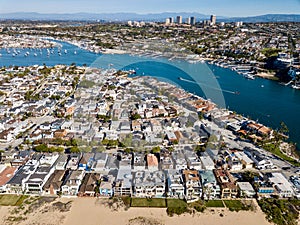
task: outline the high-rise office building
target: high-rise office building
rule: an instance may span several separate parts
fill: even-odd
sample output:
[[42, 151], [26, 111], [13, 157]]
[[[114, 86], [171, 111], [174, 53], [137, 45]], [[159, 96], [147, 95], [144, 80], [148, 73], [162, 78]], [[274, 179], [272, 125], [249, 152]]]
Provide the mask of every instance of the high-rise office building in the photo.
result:
[[182, 16], [177, 16], [176, 19], [177, 24], [182, 24]]
[[215, 25], [216, 23], [216, 15], [211, 15], [211, 20], [210, 18], [211, 25]]
[[166, 25], [169, 25], [170, 23], [170, 18], [167, 18], [165, 22]]
[[187, 18], [186, 19], [186, 24], [191, 24], [191, 18], [189, 17]]
[[169, 18], [171, 24], [175, 23], [174, 22], [174, 18], [172, 17]]
[[195, 25], [196, 21], [195, 17], [190, 17], [190, 23], [191, 25]]

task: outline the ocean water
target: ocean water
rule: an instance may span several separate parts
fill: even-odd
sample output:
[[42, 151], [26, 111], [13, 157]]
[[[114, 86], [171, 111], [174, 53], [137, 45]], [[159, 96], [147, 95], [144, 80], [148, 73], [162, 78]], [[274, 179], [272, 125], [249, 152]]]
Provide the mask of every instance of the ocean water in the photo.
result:
[[[121, 55], [115, 54], [102, 55], [89, 52], [67, 43], [61, 42], [62, 46], [61, 55], [58, 55], [58, 48], [53, 48], [53, 54], [47, 55], [47, 49], [39, 50], [15, 49], [21, 52], [13, 58], [12, 54], [14, 50], [10, 49], [8, 54], [6, 49], [1, 49], [0, 66], [5, 66], [16, 65], [20, 66], [41, 65], [45, 64], [51, 66], [58, 64], [67, 64], [76, 63], [76, 65], [84, 65], [101, 68], [133, 69], [141, 76], [152, 76], [177, 85], [185, 90], [203, 97], [210, 99], [222, 107], [227, 108], [245, 116], [249, 117], [275, 129], [279, 127], [280, 122], [283, 121], [288, 127], [290, 131], [290, 141], [300, 144], [300, 90], [296, 90], [273, 81], [257, 78], [254, 80], [249, 80], [229, 69], [222, 68], [204, 63], [200, 63], [192, 64], [185, 61], [172, 61], [162, 58], [153, 58], [133, 56], [128, 54]], [[26, 58], [24, 55], [27, 51], [30, 53]], [[63, 53], [66, 48], [67, 54]]]

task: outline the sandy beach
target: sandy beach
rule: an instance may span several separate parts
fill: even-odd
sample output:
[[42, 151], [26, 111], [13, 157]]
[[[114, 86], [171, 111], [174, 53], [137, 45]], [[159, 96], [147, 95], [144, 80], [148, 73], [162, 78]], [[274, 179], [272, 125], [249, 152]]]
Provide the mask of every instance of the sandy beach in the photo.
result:
[[[209, 208], [204, 213], [186, 214], [179, 216], [168, 217], [165, 208], [132, 208], [126, 209], [123, 205], [109, 204], [107, 199], [85, 198], [60, 198], [52, 202], [44, 203], [29, 213], [20, 212], [19, 214], [12, 213], [17, 207], [0, 207], [0, 224], [7, 225], [19, 224], [20, 225], [78, 225], [118, 225], [122, 224], [133, 225], [140, 225], [144, 224], [151, 225], [182, 225], [180, 224], [191, 225], [197, 224], [206, 225], [268, 225], [272, 224], [266, 221], [265, 216], [259, 208], [254, 211], [249, 211], [231, 212], [227, 209], [223, 208]], [[59, 203], [67, 203], [72, 201], [71, 206], [68, 210], [61, 210], [61, 207], [52, 207]], [[24, 217], [19, 221], [11, 221], [7, 218], [12, 216], [14, 218]]]
[[[129, 208], [127, 211], [123, 208], [116, 210], [104, 205], [102, 199], [98, 199], [76, 198], [72, 204], [71, 211], [66, 214], [66, 218], [63, 224], [66, 225], [82, 224], [89, 225], [108, 225], [131, 224], [142, 224], [142, 218], [147, 220], [145, 224], [151, 224], [179, 225], [183, 224], [188, 225], [198, 224], [205, 225], [239, 225], [237, 224], [246, 225], [269, 225], [265, 218], [265, 216], [259, 208], [254, 212], [247, 211], [235, 212], [230, 212], [229, 210], [222, 208], [207, 209], [204, 213], [195, 213], [194, 215], [186, 214], [178, 216], [169, 217], [166, 213], [166, 208]], [[223, 217], [220, 216], [221, 213]]]
[[273, 80], [278, 79], [275, 75], [275, 73], [269, 73], [263, 72], [259, 72], [255, 75], [262, 78], [269, 79]]

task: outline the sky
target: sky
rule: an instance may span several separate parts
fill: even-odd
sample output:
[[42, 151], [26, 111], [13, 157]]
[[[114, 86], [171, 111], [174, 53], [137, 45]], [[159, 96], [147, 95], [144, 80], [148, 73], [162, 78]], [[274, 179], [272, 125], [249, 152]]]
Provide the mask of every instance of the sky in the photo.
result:
[[209, 15], [212, 14], [231, 17], [238, 16], [251, 16], [274, 13], [275, 14], [300, 14], [300, 0], [0, 0], [0, 13], [23, 12], [54, 13], [75, 13], [79, 12], [100, 13], [130, 12], [142, 14], [149, 13], [174, 12], [195, 12]]

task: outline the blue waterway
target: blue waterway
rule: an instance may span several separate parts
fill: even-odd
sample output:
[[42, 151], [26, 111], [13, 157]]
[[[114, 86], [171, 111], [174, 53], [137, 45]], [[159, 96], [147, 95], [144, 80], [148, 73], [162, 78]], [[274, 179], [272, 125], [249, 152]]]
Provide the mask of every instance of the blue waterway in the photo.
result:
[[[47, 57], [47, 52], [44, 48], [41, 55], [40, 50], [29, 50], [23, 49], [19, 55], [12, 57], [12, 49], [9, 55], [5, 49], [0, 50], [2, 57], [0, 57], [0, 66], [19, 65], [17, 66], [40, 65], [44, 64], [51, 66], [58, 64], [68, 64], [75, 63], [79, 65], [87, 64], [89, 66], [104, 68], [111, 66], [118, 69], [135, 69], [138, 75], [150, 75], [176, 84], [189, 92], [211, 99], [219, 105], [228, 108], [274, 128], [278, 127], [281, 121], [285, 122], [289, 128], [290, 132], [290, 140], [300, 144], [300, 91], [284, 86], [273, 81], [258, 78], [254, 80], [248, 80], [228, 69], [221, 68], [213, 65], [201, 64], [193, 64], [183, 61], [169, 61], [165, 59], [155, 59], [126, 55], [103, 55], [91, 53], [72, 45], [66, 43], [62, 43], [62, 56], [57, 55], [58, 49], [54, 48], [54, 53]], [[30, 51], [30, 55], [26, 57], [24, 55], [26, 51]], [[238, 95], [234, 94], [237, 90], [240, 94]], [[69, 53], [64, 53], [65, 48]], [[183, 78], [184, 80], [177, 79], [179, 77]], [[78, 54], [73, 54], [75, 50]], [[33, 53], [37, 54], [36, 58]]]

